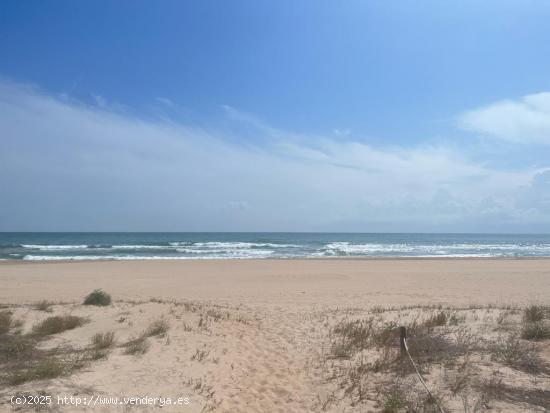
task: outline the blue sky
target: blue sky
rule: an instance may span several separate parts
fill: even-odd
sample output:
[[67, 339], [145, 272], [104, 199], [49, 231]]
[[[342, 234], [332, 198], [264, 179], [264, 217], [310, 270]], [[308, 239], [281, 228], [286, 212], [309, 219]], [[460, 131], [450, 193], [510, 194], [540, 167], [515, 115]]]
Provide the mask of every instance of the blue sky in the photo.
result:
[[249, 1], [145, 2], [2, 1], [0, 16], [0, 138], [4, 150], [0, 154], [0, 186], [4, 199], [0, 214], [0, 230], [226, 230], [550, 232], [550, 94], [550, 3], [543, 1]]

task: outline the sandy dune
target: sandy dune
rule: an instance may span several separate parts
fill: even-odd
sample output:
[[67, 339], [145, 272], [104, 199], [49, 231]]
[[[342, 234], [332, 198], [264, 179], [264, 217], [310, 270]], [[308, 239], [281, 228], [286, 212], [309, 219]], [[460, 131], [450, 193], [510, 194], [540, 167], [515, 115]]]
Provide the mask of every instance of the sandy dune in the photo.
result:
[[[393, 358], [398, 350], [392, 337], [386, 344], [388, 351], [370, 347], [335, 357], [335, 344], [340, 343], [336, 326], [367, 320], [373, 325], [372, 335], [395, 323], [413, 325], [445, 313], [445, 319], [433, 331], [462, 339], [466, 330], [488, 349], [522, 327], [522, 305], [550, 302], [550, 260], [406, 260], [168, 261], [142, 262], [0, 263], [0, 301], [16, 322], [21, 335], [29, 334], [39, 322], [54, 315], [75, 315], [87, 320], [82, 326], [43, 338], [39, 345], [42, 349], [63, 349], [69, 357], [88, 354], [92, 335], [113, 330], [117, 341], [104, 357], [88, 361], [66, 376], [5, 386], [0, 392], [0, 411], [16, 410], [7, 401], [10, 395], [43, 392], [50, 395], [188, 397], [190, 405], [162, 407], [162, 412], [358, 412], [381, 411], [388, 402], [396, 372], [394, 365], [369, 370], [364, 376], [357, 378], [366, 361], [375, 364]], [[550, 404], [550, 370], [545, 367], [538, 371], [512, 367], [493, 357], [497, 350], [481, 350], [475, 347], [440, 364], [424, 364], [429, 384], [440, 392], [448, 412], [463, 412], [463, 397], [472, 408], [481, 401], [480, 390], [496, 374], [505, 384], [486, 406], [496, 412], [544, 412], [546, 400]], [[154, 320], [166, 320], [169, 331], [146, 338], [150, 348], [142, 355], [126, 354], [125, 342], [140, 335]], [[66, 412], [159, 411], [159, 407], [118, 405], [79, 407], [54, 405], [48, 410]], [[99, 286], [111, 294], [114, 302], [106, 307], [82, 306], [82, 298]], [[410, 370], [398, 383], [403, 394], [424, 394]], [[541, 367], [550, 362], [549, 340], [532, 343], [521, 339], [521, 345], [535, 346]], [[43, 299], [57, 302], [46, 311], [39, 311], [31, 304]], [[454, 395], [450, 389], [465, 376], [469, 384]], [[516, 400], [518, 394], [531, 398], [531, 404]], [[443, 304], [445, 309], [421, 306]]]

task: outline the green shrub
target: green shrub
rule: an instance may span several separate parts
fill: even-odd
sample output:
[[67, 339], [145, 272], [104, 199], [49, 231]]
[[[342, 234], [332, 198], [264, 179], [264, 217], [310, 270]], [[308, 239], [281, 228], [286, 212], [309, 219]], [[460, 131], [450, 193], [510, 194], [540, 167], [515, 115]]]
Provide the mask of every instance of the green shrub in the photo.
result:
[[107, 293], [100, 289], [96, 289], [86, 297], [83, 303], [85, 305], [106, 306], [111, 304], [111, 296]]

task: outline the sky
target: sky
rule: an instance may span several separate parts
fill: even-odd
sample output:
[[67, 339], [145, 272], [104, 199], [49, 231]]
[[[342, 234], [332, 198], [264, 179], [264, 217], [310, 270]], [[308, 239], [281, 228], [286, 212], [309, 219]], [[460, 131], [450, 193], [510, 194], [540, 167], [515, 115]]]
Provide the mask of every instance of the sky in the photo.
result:
[[550, 2], [533, 0], [511, 1], [244, 1], [25, 1], [4, 0], [0, 6], [0, 231], [254, 231], [550, 233], [550, 24]]

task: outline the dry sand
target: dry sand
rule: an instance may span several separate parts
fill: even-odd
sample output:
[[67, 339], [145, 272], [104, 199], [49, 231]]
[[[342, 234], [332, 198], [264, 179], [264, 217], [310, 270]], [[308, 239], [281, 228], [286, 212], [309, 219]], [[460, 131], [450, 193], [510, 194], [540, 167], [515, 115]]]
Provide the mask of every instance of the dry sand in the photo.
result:
[[[42, 391], [52, 395], [105, 396], [139, 396], [190, 397], [190, 405], [174, 407], [114, 406], [77, 407], [53, 405], [51, 411], [127, 412], [134, 411], [193, 412], [357, 412], [382, 411], [387, 395], [380, 393], [380, 389], [387, 389], [394, 373], [369, 373], [365, 383], [366, 399], [357, 400], [357, 385], [348, 392], [348, 384], [360, 353], [341, 359], [331, 357], [335, 340], [333, 327], [344, 321], [372, 318], [378, 324], [395, 320], [400, 323], [428, 318], [441, 310], [410, 306], [440, 304], [462, 309], [445, 311], [458, 320], [458, 330], [467, 325], [472, 333], [489, 340], [504, 341], [500, 334], [509, 334], [521, 324], [521, 312], [510, 305], [550, 304], [550, 259], [327, 259], [323, 260], [142, 261], [35, 263], [0, 262], [0, 301], [20, 324], [21, 334], [30, 333], [37, 323], [50, 316], [70, 314], [84, 317], [89, 321], [80, 327], [53, 335], [39, 344], [45, 349], [68, 348], [83, 351], [90, 348], [90, 339], [95, 333], [114, 331], [117, 343], [106, 358], [92, 361], [70, 375], [0, 388], [0, 411], [16, 410], [7, 401], [10, 395]], [[550, 377], [545, 369], [536, 373], [515, 369], [475, 353], [467, 378], [479, 380], [498, 373], [505, 382], [533, 398], [534, 405], [505, 396], [486, 405], [494, 411], [544, 412], [546, 400], [550, 407]], [[147, 338], [150, 347], [144, 355], [127, 355], [120, 345], [142, 333], [151, 322], [161, 319], [168, 321], [168, 333]], [[103, 288], [113, 296], [113, 304], [106, 307], [82, 306], [82, 298], [95, 288]], [[455, 366], [444, 372], [442, 367], [427, 368], [428, 383], [435, 387], [450, 375], [465, 370]], [[464, 411], [462, 396], [452, 395], [447, 386], [444, 392], [447, 411]], [[550, 361], [549, 340], [534, 343], [542, 364]], [[31, 304], [39, 300], [56, 301], [50, 312], [38, 311]], [[472, 384], [467, 389], [472, 412], [479, 394]], [[473, 305], [497, 304], [490, 308], [469, 308]], [[382, 311], [379, 306], [403, 308]], [[415, 382], [414, 374], [403, 381]], [[364, 354], [373, 358], [371, 349]], [[422, 395], [421, 387], [413, 390]]]
[[550, 259], [310, 259], [306, 260], [227, 260], [75, 262], [51, 263], [0, 262], [0, 302], [27, 302], [41, 299], [60, 300], [77, 300], [92, 289], [101, 287], [118, 298], [131, 299], [157, 297], [193, 300], [211, 300], [230, 304], [299, 306], [310, 305], [331, 306], [429, 304], [437, 303], [452, 304], [486, 303], [505, 302], [522, 303], [550, 299]]

